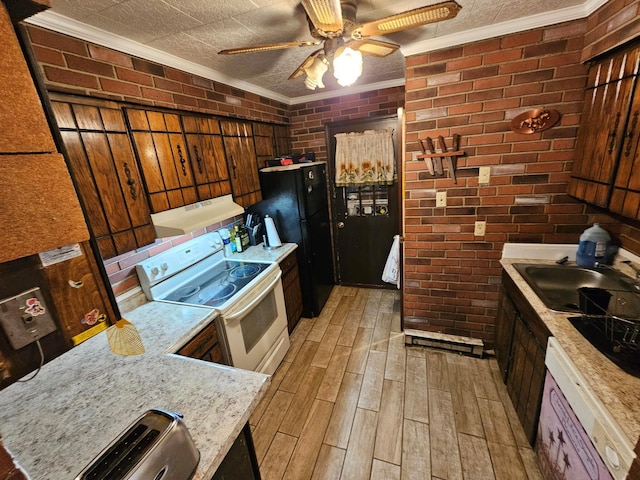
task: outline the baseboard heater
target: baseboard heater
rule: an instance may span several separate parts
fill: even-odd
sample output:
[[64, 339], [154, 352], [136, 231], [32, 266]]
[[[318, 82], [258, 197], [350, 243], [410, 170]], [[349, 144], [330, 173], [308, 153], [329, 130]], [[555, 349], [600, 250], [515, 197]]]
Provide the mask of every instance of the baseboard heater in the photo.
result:
[[463, 353], [482, 358], [484, 347], [482, 340], [474, 338], [413, 329], [404, 329], [405, 345], [412, 345], [430, 347], [457, 352]]

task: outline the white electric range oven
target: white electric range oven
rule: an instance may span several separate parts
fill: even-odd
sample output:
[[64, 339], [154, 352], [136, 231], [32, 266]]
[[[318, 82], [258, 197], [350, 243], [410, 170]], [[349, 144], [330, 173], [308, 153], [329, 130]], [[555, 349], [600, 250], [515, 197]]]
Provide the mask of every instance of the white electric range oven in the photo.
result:
[[265, 263], [225, 257], [221, 237], [217, 232], [211, 232], [174, 247], [137, 264], [136, 270], [143, 290], [149, 300], [193, 305], [214, 309], [218, 312], [216, 328], [225, 362], [235, 367], [272, 374], [285, 356], [290, 344], [281, 278], [282, 273], [277, 263]]

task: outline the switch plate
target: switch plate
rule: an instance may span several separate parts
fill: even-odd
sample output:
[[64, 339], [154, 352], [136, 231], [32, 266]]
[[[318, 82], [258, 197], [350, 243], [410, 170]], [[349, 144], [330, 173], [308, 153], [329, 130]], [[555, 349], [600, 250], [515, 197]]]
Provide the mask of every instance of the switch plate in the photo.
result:
[[477, 221], [475, 222], [474, 235], [477, 236], [484, 236], [486, 231], [486, 221]]
[[479, 168], [479, 183], [482, 184], [488, 184], [490, 180], [491, 169], [492, 168], [488, 166], [484, 166]]
[[436, 192], [436, 207], [446, 207], [447, 203], [447, 200], [446, 191], [442, 191], [440, 192]]
[[0, 300], [0, 325], [4, 331], [12, 348], [16, 350], [36, 341], [56, 330], [56, 325], [46, 305], [40, 288], [36, 287], [10, 298]]

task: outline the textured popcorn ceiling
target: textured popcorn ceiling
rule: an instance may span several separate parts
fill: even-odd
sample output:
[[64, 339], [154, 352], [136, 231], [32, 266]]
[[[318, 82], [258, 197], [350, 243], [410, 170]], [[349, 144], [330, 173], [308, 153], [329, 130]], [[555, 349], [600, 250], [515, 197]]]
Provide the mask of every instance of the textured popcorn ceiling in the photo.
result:
[[[218, 50], [278, 42], [312, 40], [304, 12], [298, 0], [52, 0], [52, 10], [39, 15], [46, 22], [52, 11], [57, 22], [72, 19], [79, 37], [102, 43], [100, 39], [110, 37], [106, 32], [96, 32], [95, 27], [137, 43], [135, 53], [147, 47], [170, 54], [212, 74], [237, 85], [280, 100], [291, 101], [315, 94], [326, 94], [340, 88], [328, 71], [324, 78], [327, 89], [311, 91], [304, 88], [304, 76], [289, 82], [288, 77], [317, 47], [303, 47], [277, 51], [225, 56], [217, 54]], [[354, 87], [362, 90], [367, 84], [401, 82], [405, 79], [404, 54], [412, 54], [454, 44], [457, 38], [469, 41], [511, 31], [517, 31], [585, 16], [607, 0], [456, 0], [463, 8], [454, 19], [377, 38], [400, 44], [402, 49], [385, 58], [364, 57], [364, 74]], [[358, 0], [357, 22], [361, 23], [437, 2], [425, 0]], [[84, 26], [93, 33], [87, 35], [82, 32]], [[102, 44], [112, 46], [108, 40]]]

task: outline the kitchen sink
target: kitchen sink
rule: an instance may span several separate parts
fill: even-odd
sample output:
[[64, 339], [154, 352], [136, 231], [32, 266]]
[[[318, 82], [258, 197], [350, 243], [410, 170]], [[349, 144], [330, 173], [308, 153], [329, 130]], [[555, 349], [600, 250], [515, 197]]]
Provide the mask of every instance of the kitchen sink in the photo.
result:
[[614, 295], [627, 297], [630, 302], [640, 302], [640, 297], [632, 279], [621, 273], [610, 268], [593, 269], [570, 265], [548, 265], [517, 263], [513, 265], [547, 307], [554, 310], [566, 312], [582, 312], [581, 306], [580, 289], [598, 289], [594, 292], [607, 291]]

